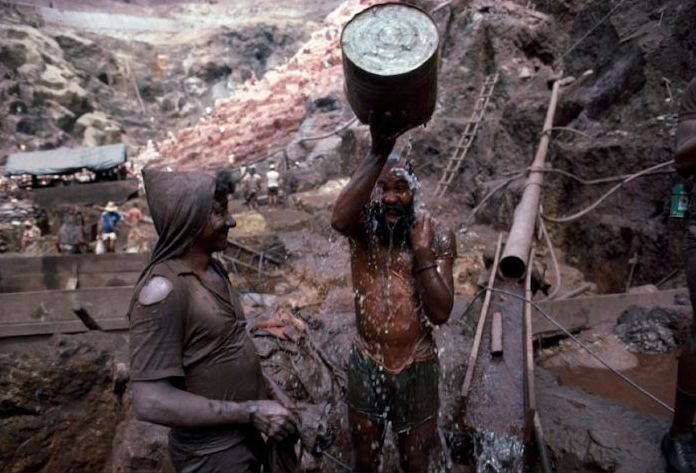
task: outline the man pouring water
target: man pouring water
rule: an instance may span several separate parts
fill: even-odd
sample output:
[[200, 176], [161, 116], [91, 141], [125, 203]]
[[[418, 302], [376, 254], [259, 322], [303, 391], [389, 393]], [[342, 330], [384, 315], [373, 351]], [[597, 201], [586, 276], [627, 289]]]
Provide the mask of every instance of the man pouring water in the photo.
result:
[[453, 283], [452, 268], [456, 250], [454, 235], [430, 215], [421, 203], [419, 183], [410, 164], [392, 152], [397, 138], [407, 130], [426, 122], [435, 108], [438, 34], [433, 22], [423, 11], [397, 3], [373, 6], [357, 15], [343, 29], [342, 41], [347, 98], [358, 118], [371, 127], [371, 149], [337, 199], [332, 216], [332, 227], [349, 239], [357, 331], [348, 365], [347, 400], [356, 471], [378, 471], [387, 422], [397, 436], [401, 468], [408, 472], [426, 472], [437, 425], [439, 368], [432, 328], [447, 322], [453, 305]]

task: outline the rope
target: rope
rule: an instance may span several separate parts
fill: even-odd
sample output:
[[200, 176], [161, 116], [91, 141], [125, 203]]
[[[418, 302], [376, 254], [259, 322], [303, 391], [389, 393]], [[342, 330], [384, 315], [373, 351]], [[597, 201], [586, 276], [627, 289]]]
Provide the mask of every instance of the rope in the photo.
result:
[[579, 39], [570, 47], [566, 51], [558, 60], [561, 61], [594, 31], [598, 27], [608, 19], [626, 0], [620, 0], [618, 4], [613, 8], [602, 18], [592, 27]]
[[488, 290], [509, 296], [528, 303], [545, 318], [583, 348], [587, 352], [615, 375], [627, 383], [642, 394], [649, 398], [671, 413], [675, 412], [671, 407], [631, 379], [622, 373], [612, 367], [593, 351], [583, 342], [576, 337], [540, 307], [535, 301], [506, 290], [487, 287], [477, 293], [472, 300], [467, 306], [463, 314], [466, 314], [477, 299]]
[[540, 204], [538, 219], [540, 228], [544, 237], [547, 247], [549, 250], [553, 265], [556, 283], [551, 293], [544, 300], [550, 300], [554, 298], [560, 290], [561, 282], [561, 278], [560, 267], [555, 252], [554, 248], [545, 224], [543, 218], [541, 217], [542, 213], [542, 207]]
[[524, 177], [524, 171], [510, 177], [497, 186], [493, 189], [473, 208], [471, 213], [464, 222], [464, 226], [470, 224], [475, 215], [490, 198], [499, 191], [508, 185], [513, 181]]
[[327, 138], [342, 131], [352, 125], [357, 119], [357, 117], [353, 117], [352, 119], [330, 132], [321, 135], [305, 138], [298, 140], [298, 142], [313, 141], [322, 139]]
[[582, 217], [594, 209], [611, 195], [618, 190], [625, 184], [643, 175], [669, 165], [672, 165], [673, 161], [670, 160], [648, 168], [631, 175], [613, 187], [588, 207], [571, 215], [563, 217], [552, 217], [542, 214], [542, 217], [546, 220], [556, 223], [567, 223]]
[[[576, 175], [564, 170], [552, 168], [546, 168], [542, 169], [535, 169], [536, 172], [552, 173], [559, 174], [572, 179], [584, 185], [594, 185], [622, 181], [627, 178], [632, 176], [632, 174], [626, 174], [588, 180], [582, 178]], [[657, 171], [643, 174], [643, 176], [649, 175], [670, 174], [674, 172], [670, 170], [666, 171], [661, 171]]]

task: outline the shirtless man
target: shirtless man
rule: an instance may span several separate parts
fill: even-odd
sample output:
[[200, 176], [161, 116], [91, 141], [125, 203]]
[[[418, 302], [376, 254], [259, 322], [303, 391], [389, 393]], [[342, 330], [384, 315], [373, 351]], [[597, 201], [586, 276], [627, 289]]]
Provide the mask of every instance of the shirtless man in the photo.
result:
[[349, 360], [347, 397], [356, 471], [378, 471], [386, 421], [390, 421], [397, 436], [401, 467], [406, 472], [425, 472], [435, 434], [439, 402], [438, 393], [439, 368], [431, 327], [447, 322], [453, 303], [453, 287], [452, 266], [456, 251], [454, 237], [422, 209], [416, 209], [418, 183], [410, 166], [391, 153], [398, 133], [387, 115], [371, 121], [372, 146], [370, 152], [337, 199], [332, 218], [332, 227], [350, 239], [352, 279], [355, 296], [356, 318], [358, 335]]
[[[696, 472], [696, 439], [692, 424], [696, 410], [696, 320], [692, 320], [690, 335], [686, 346], [683, 350], [679, 359], [675, 402], [675, 410], [670, 430], [663, 440], [662, 447], [671, 471], [684, 472]], [[681, 176], [692, 179], [696, 172], [696, 78], [691, 81], [684, 94], [679, 114], [677, 133], [677, 149], [674, 155], [675, 167]], [[683, 256], [694, 317], [696, 317], [696, 196], [692, 194], [689, 209], [689, 220], [682, 248]]]

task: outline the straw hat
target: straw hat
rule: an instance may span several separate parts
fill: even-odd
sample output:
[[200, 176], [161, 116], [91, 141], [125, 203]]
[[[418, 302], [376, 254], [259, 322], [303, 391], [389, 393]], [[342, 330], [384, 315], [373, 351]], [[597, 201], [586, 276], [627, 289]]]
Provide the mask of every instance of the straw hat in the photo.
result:
[[118, 208], [114, 202], [110, 201], [109, 201], [105, 207], [105, 211], [110, 212], [114, 212], [118, 210]]

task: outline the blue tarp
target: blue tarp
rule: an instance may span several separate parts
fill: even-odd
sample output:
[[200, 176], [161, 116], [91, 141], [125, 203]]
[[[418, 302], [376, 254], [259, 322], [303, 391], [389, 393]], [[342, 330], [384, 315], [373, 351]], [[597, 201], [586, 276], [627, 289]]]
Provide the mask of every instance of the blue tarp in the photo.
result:
[[68, 174], [76, 172], [84, 168], [94, 171], [104, 171], [118, 166], [126, 161], [126, 149], [123, 143], [96, 147], [71, 149], [65, 148], [43, 151], [10, 154], [5, 168], [5, 176], [28, 174], [35, 175]]

